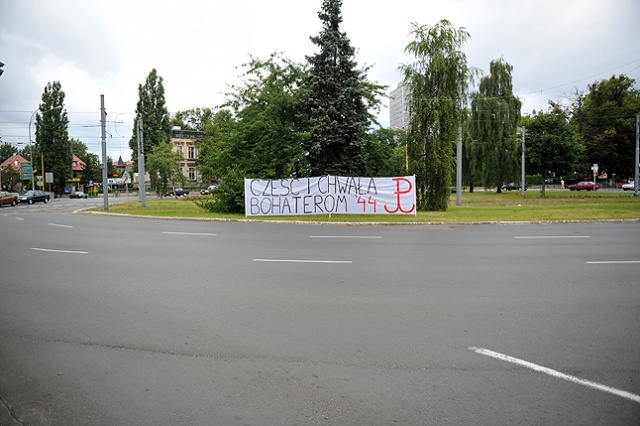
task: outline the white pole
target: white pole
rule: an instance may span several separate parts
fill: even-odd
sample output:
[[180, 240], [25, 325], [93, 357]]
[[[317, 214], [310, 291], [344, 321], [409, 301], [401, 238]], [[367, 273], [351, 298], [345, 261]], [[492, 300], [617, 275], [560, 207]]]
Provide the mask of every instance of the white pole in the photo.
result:
[[526, 181], [525, 168], [525, 135], [526, 131], [525, 127], [521, 127], [517, 129], [520, 130], [522, 136], [521, 141], [522, 146], [521, 167], [521, 197], [524, 198], [525, 196]]
[[639, 184], [640, 186], [639, 178], [640, 156], [640, 116], [636, 116], [636, 142], [635, 159], [634, 174], [635, 172], [634, 179], [634, 196], [638, 197], [639, 193]]
[[146, 181], [145, 174], [145, 159], [144, 155], [143, 132], [143, 121], [141, 117], [138, 121], [137, 131], [138, 151], [138, 183], [139, 197], [142, 207], [146, 207], [146, 200], [145, 185]]
[[101, 99], [101, 122], [102, 144], [102, 157], [103, 171], [102, 169], [103, 188], [104, 210], [108, 212], [108, 166], [107, 161], [106, 138], [106, 113], [104, 105], [104, 95], [100, 95]]

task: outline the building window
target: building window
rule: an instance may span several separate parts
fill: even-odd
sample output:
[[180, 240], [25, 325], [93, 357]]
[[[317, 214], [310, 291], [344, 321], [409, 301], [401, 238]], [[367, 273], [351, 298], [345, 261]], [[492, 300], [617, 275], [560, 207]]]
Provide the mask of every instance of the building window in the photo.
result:
[[193, 146], [189, 146], [188, 149], [188, 158], [191, 159], [195, 159], [195, 147]]
[[191, 180], [195, 180], [196, 178], [196, 170], [194, 167], [190, 167], [188, 170], [188, 179]]
[[180, 154], [182, 154], [183, 150], [182, 147], [183, 149], [182, 145], [176, 145], [176, 152]]

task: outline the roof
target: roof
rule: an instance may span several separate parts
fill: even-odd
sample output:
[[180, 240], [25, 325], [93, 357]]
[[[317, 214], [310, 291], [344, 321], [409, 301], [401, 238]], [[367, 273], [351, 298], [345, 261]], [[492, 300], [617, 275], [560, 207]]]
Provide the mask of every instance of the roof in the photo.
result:
[[29, 162], [25, 158], [18, 154], [14, 154], [14, 155], [10, 157], [6, 160], [0, 164], [0, 167], [4, 167], [8, 165], [12, 167], [17, 170], [21, 168], [21, 164], [25, 162]]
[[74, 154], [73, 155], [72, 171], [84, 171], [86, 168], [86, 163]]

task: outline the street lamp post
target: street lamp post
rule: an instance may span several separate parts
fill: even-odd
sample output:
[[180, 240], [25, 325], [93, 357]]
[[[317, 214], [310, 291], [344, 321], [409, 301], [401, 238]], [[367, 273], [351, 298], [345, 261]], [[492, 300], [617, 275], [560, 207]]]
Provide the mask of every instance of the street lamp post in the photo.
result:
[[34, 118], [38, 111], [39, 110], [35, 110], [31, 116], [29, 123], [29, 140], [30, 156], [30, 160], [32, 168], [31, 179], [31, 189], [33, 190], [35, 189], [34, 182], [34, 173], [33, 152], [32, 148], [31, 131], [31, 125]]
[[525, 196], [525, 135], [526, 131], [525, 127], [518, 127], [518, 131], [520, 132], [522, 136], [521, 141], [522, 146], [521, 167], [521, 195], [523, 199]]

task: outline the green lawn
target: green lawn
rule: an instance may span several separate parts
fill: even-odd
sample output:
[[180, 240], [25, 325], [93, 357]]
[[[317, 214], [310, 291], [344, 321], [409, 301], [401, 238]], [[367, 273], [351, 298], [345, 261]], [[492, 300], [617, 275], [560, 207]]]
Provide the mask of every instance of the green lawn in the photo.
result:
[[[462, 205], [456, 206], [456, 194], [451, 195], [448, 212], [419, 212], [415, 215], [392, 216], [386, 215], [326, 215], [262, 217], [258, 220], [312, 221], [317, 222], [419, 222], [423, 223], [436, 222], [452, 222], [539, 221], [566, 221], [640, 219], [640, 199], [635, 197], [632, 192], [576, 192], [548, 190], [545, 198], [541, 198], [539, 190], [529, 190], [523, 199], [518, 191], [499, 194], [488, 192], [462, 193]], [[200, 208], [192, 201], [200, 196], [195, 196], [178, 199], [147, 199], [145, 208], [137, 201], [132, 201], [110, 205], [107, 212], [143, 216], [234, 220], [246, 218], [243, 214], [215, 214]], [[103, 212], [103, 207], [90, 209], [97, 212]]]

